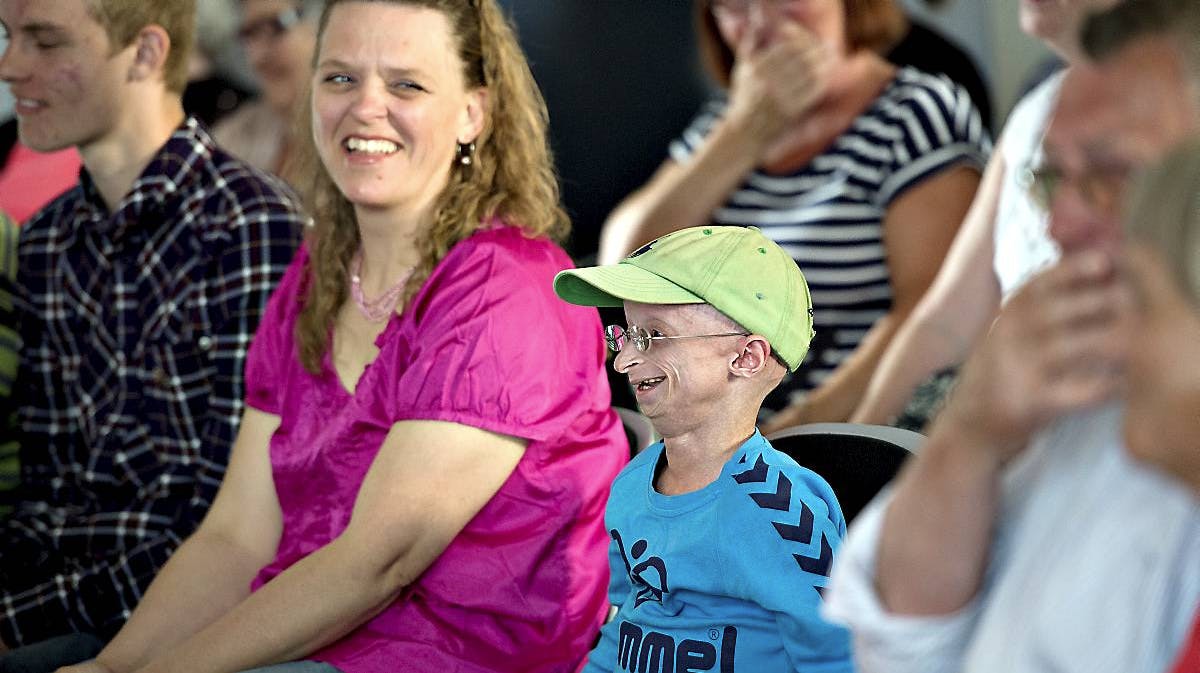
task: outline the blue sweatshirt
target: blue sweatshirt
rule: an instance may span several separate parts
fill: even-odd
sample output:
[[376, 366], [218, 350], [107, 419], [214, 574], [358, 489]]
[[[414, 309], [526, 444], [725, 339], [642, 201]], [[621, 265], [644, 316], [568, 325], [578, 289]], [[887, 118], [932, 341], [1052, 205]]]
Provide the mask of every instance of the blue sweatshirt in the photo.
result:
[[853, 672], [848, 632], [821, 619], [818, 610], [834, 554], [847, 528], [833, 492], [823, 479], [777, 451], [757, 432], [736, 451], [713, 483], [695, 492], [667, 497], [653, 490], [654, 473], [665, 448], [661, 442], [640, 453], [615, 479], [605, 517], [610, 536], [610, 600], [619, 612], [602, 630], [601, 641], [590, 655], [584, 672], [678, 673], [703, 670], [724, 673], [760, 673], [780, 671]]

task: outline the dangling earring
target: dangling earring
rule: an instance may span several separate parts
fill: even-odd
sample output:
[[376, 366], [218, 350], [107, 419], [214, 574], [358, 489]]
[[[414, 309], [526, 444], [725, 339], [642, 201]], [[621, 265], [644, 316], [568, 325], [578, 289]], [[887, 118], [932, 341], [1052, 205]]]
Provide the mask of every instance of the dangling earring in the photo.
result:
[[471, 165], [473, 161], [473, 157], [476, 147], [474, 142], [468, 143], [458, 143], [457, 148], [457, 153], [458, 161], [462, 166], [466, 167]]

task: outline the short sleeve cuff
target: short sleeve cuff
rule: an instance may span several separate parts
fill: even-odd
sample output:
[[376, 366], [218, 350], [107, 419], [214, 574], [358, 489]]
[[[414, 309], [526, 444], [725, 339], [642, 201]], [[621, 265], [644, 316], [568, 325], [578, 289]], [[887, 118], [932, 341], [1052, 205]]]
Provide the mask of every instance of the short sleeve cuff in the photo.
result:
[[246, 406], [268, 414], [278, 416], [282, 415], [282, 409], [278, 402], [277, 396], [265, 393], [261, 389], [248, 393], [245, 401]]
[[553, 438], [549, 433], [545, 432], [546, 424], [523, 422], [489, 417], [467, 411], [448, 409], [403, 409], [392, 422], [411, 421], [433, 421], [454, 423], [530, 441], [547, 441]]
[[918, 185], [935, 174], [952, 167], [963, 166], [976, 169], [982, 172], [987, 160], [984, 149], [978, 145], [968, 142], [959, 142], [944, 146], [919, 157], [900, 167], [883, 182], [876, 197], [879, 206], [885, 209], [909, 189]]
[[957, 612], [941, 616], [906, 616], [889, 613], [880, 602], [875, 589], [875, 565], [884, 513], [891, 496], [886, 492], [863, 511], [854, 523], [835, 563], [822, 612], [829, 621], [846, 625], [851, 630], [855, 659], [862, 673], [957, 673], [960, 669], [966, 643], [978, 615], [979, 605], [978, 598]]

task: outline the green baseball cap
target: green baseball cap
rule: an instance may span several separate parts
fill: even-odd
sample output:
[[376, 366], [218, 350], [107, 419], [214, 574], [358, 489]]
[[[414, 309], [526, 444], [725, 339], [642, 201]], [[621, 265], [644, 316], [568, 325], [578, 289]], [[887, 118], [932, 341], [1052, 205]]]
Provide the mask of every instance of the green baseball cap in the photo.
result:
[[625, 300], [651, 304], [690, 304], [707, 303], [752, 332], [764, 336], [792, 372], [800, 366], [814, 335], [810, 294], [804, 276], [793, 259], [755, 227], [727, 226], [707, 226], [682, 229], [657, 239], [630, 254], [618, 264], [566, 270], [556, 274], [553, 290], [565, 301], [583, 306], [620, 307]]

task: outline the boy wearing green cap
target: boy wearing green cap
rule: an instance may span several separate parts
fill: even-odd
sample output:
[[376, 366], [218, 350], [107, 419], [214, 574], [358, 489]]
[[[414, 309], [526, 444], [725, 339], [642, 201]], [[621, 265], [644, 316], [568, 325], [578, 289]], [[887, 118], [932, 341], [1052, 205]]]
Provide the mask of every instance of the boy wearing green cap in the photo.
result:
[[761, 402], [789, 370], [799, 367], [813, 335], [810, 298], [805, 280], [791, 257], [754, 228], [710, 226], [680, 230], [649, 243], [618, 264], [564, 271], [555, 278], [555, 292], [567, 302], [590, 306], [623, 306], [629, 325], [605, 328], [609, 346], [618, 353], [613, 367], [630, 378], [640, 407], [664, 439], [637, 455], [614, 481], [605, 519], [610, 538], [610, 600], [616, 609], [584, 671], [718, 671], [722, 673], [769, 671], [853, 671], [848, 636], [842, 628], [827, 623], [817, 614], [833, 555], [845, 533], [845, 520], [828, 484], [772, 447], [754, 427]]

